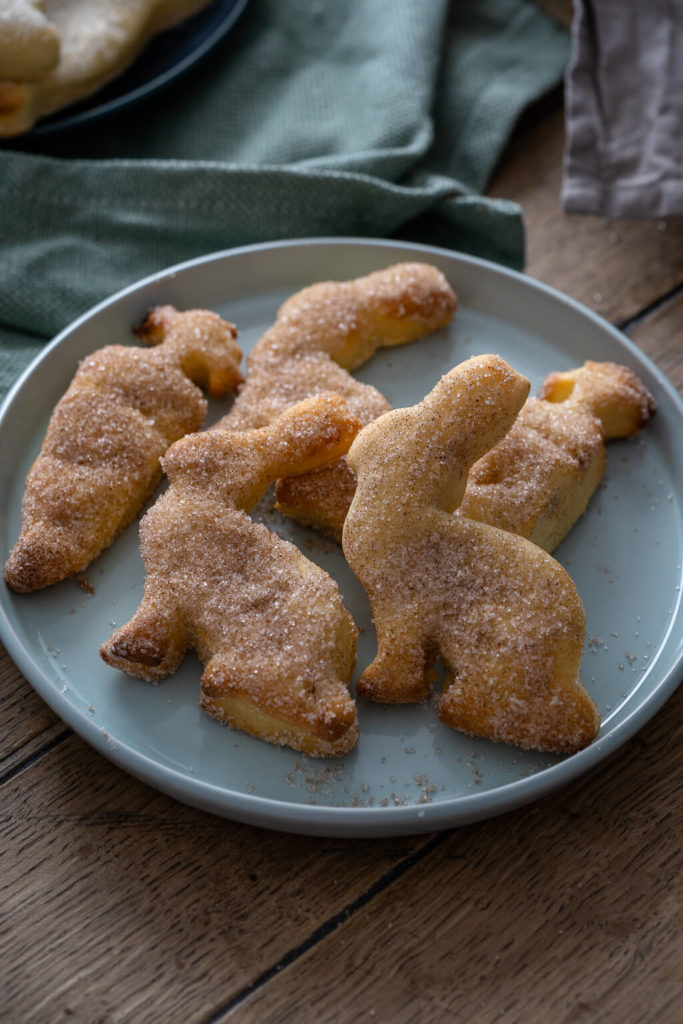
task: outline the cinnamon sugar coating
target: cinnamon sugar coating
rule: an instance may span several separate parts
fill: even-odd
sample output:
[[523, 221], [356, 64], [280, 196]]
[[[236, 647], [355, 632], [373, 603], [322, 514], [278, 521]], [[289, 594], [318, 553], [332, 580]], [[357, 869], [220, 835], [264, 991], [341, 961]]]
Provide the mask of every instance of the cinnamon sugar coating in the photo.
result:
[[[247, 359], [248, 377], [229, 413], [216, 426], [220, 428], [241, 430], [264, 425], [295, 402], [322, 391], [332, 391], [344, 397], [350, 411], [364, 425], [390, 409], [389, 404], [375, 388], [355, 380], [349, 372], [366, 362], [379, 348], [396, 346], [417, 340], [450, 322], [458, 302], [443, 274], [434, 267], [420, 263], [402, 263], [351, 281], [318, 283], [293, 295], [281, 306], [274, 324], [260, 339]], [[353, 475], [343, 459], [317, 472], [278, 481], [275, 494], [281, 511], [324, 531], [327, 523], [345, 515], [354, 485]]]
[[567, 407], [577, 407], [588, 411], [600, 421], [606, 440], [634, 436], [656, 412], [656, 401], [634, 372], [627, 367], [610, 362], [600, 362], [587, 360], [582, 367], [565, 372], [555, 372], [547, 376], [542, 385], [541, 398], [554, 403], [563, 403]]
[[103, 644], [100, 653], [107, 663], [141, 679], [157, 682], [178, 668], [187, 650], [194, 647], [203, 663], [200, 704], [211, 716], [262, 739], [319, 756], [345, 754], [358, 740], [358, 724], [349, 686], [355, 661], [357, 631], [333, 579], [292, 545], [250, 519], [249, 512], [278, 475], [309, 471], [345, 453], [360, 426], [337, 395], [323, 394], [297, 404], [265, 427], [243, 431], [212, 430], [186, 437], [171, 447], [163, 461], [170, 486], [140, 522], [141, 550], [146, 573], [144, 597], [134, 617]]
[[606, 460], [605, 440], [631, 436], [644, 426], [656, 410], [655, 401], [636, 375], [627, 368], [613, 363], [588, 361], [582, 367], [563, 373], [552, 373], [543, 382], [540, 399], [529, 399], [513, 426], [497, 445], [476, 462], [470, 471], [466, 492], [457, 513], [524, 536], [551, 553], [584, 512], [603, 474]]
[[359, 678], [357, 694], [381, 702], [415, 702], [429, 695], [436, 658], [446, 664], [447, 678], [438, 702], [438, 716], [449, 726], [468, 733], [529, 748], [569, 754], [589, 744], [599, 729], [599, 712], [578, 679], [585, 632], [584, 609], [569, 575], [550, 555], [522, 537], [452, 514], [463, 497], [469, 468], [510, 429], [528, 393], [528, 382], [497, 356], [478, 356], [455, 368], [416, 406], [387, 413], [363, 429], [350, 449], [349, 460], [359, 483], [344, 526], [343, 545], [346, 558], [368, 593], [377, 630], [378, 656]]
[[23, 500], [21, 533], [5, 566], [5, 580], [17, 592], [31, 592], [84, 570], [133, 518], [161, 479], [160, 459], [170, 444], [201, 426], [207, 406], [197, 382], [217, 397], [235, 389], [242, 380], [238, 367], [242, 354], [235, 343], [236, 329], [213, 313], [197, 310], [180, 313], [171, 307], [152, 309], [138, 334], [155, 348], [147, 349], [112, 344], [83, 359], [71, 384], [53, 412], [39, 455], [28, 473]]

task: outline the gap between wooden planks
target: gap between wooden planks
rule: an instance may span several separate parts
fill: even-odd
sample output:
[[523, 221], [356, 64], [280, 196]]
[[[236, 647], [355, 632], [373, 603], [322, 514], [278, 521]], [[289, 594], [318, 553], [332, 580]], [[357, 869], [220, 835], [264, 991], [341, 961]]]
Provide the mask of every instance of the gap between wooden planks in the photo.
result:
[[186, 807], [130, 778], [74, 737], [3, 786], [2, 826], [6, 847], [14, 852], [2, 875], [2, 987], [10, 1021], [61, 1024], [65, 1022], [192, 1022], [210, 1015], [308, 940], [326, 919], [341, 914], [386, 875], [393, 879], [401, 862], [413, 859], [430, 840], [428, 836], [366, 841], [320, 840], [245, 827]]
[[15, 772], [68, 735], [70, 730], [37, 695], [11, 660], [4, 648], [0, 643], [0, 711], [2, 718], [2, 729], [0, 733], [0, 784]]

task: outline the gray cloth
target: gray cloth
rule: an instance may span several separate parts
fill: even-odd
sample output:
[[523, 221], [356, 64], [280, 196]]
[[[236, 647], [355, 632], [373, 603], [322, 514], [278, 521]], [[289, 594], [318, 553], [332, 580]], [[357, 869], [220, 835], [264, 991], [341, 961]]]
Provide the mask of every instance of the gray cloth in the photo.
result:
[[597, 214], [609, 217], [662, 217], [683, 213], [683, 0], [574, 0], [573, 55], [567, 74], [566, 107], [567, 135], [562, 201], [566, 211]]

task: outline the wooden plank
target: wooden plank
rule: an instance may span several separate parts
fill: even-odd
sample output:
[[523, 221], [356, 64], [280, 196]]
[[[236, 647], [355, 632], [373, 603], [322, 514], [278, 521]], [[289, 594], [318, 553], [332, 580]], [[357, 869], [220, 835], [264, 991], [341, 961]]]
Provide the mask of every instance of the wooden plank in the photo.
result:
[[562, 111], [557, 111], [516, 134], [489, 189], [491, 195], [515, 200], [523, 206], [527, 231], [527, 270], [529, 274], [565, 292], [612, 321], [623, 323], [683, 282], [683, 217], [660, 220], [623, 220], [611, 222], [599, 217], [564, 214], [560, 205], [560, 194], [564, 131]]
[[34, 692], [10, 658], [2, 645], [0, 645], [0, 712], [4, 726], [0, 732], [0, 778], [4, 777], [24, 761], [34, 756], [66, 731], [67, 727]]
[[452, 832], [441, 846], [309, 951], [242, 1002], [215, 1019], [215, 1023], [273, 1021], [284, 1024], [313, 1020], [333, 1024], [369, 1020], [414, 1024], [428, 1020], [485, 1024], [501, 1021], [639, 1024], [644, 1020], [678, 1024], [683, 988], [679, 895], [683, 881], [683, 858], [677, 838], [683, 827], [683, 689], [640, 735], [591, 775], [528, 808], [485, 823]]
[[643, 351], [651, 357], [683, 395], [683, 294], [678, 294], [672, 299], [641, 320], [628, 331], [629, 335]]
[[233, 997], [377, 881], [427, 842], [429, 837], [374, 841], [319, 840], [249, 828], [185, 807], [127, 776], [73, 736], [2, 787], [2, 830], [6, 854], [2, 877], [3, 923], [0, 927], [4, 1011], [12, 1021], [50, 1023], [201, 1021]]

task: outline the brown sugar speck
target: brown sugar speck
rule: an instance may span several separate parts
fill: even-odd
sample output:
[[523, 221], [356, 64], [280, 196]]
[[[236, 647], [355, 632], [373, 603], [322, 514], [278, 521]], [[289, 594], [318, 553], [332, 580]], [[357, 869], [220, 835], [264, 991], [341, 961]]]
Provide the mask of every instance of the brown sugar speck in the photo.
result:
[[74, 576], [74, 579], [78, 586], [85, 592], [91, 596], [95, 594], [95, 587], [88, 577], [85, 573], [79, 573]]

